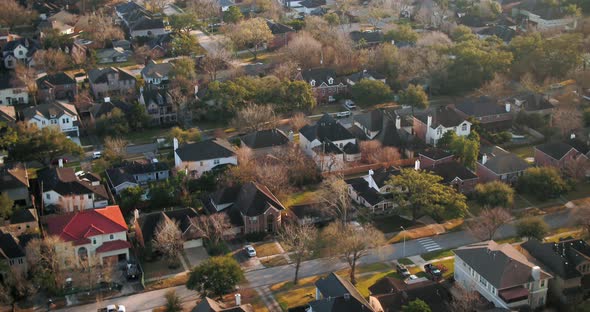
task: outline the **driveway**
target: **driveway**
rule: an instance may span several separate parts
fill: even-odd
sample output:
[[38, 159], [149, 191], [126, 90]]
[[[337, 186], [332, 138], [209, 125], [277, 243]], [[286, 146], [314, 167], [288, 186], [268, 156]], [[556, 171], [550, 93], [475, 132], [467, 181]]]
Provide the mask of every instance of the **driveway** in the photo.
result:
[[196, 247], [192, 248], [188, 248], [184, 250], [184, 252], [191, 268], [198, 265], [209, 258], [209, 256], [207, 252], [204, 247]]

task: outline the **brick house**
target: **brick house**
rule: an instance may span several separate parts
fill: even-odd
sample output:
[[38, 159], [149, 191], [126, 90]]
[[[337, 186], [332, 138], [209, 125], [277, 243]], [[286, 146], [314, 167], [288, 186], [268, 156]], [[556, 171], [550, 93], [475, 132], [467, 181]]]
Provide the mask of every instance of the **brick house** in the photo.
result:
[[130, 94], [135, 93], [136, 79], [134, 75], [120, 68], [108, 67], [108, 68], [88, 70], [88, 77], [92, 93], [95, 98], [102, 98], [114, 94]]
[[398, 175], [402, 172], [397, 168], [391, 167], [392, 168], [383, 169], [369, 170], [367, 175], [357, 178], [352, 178], [345, 181], [348, 185], [348, 194], [354, 202], [369, 209], [371, 213], [377, 214], [392, 213], [397, 206], [397, 205], [391, 195], [391, 191], [390, 186], [386, 183], [394, 176]]
[[482, 96], [477, 98], [470, 98], [454, 106], [455, 111], [461, 115], [465, 119], [472, 117], [479, 122], [482, 128], [489, 130], [499, 131], [509, 129], [511, 128], [514, 115], [511, 111], [511, 103], [506, 103], [503, 105], [499, 105], [495, 99], [486, 96]]
[[158, 226], [163, 222], [170, 221], [177, 222], [182, 235], [183, 243], [183, 248], [190, 248], [202, 246], [202, 239], [192, 219], [198, 216], [197, 212], [192, 208], [180, 208], [182, 209], [177, 209], [140, 214], [138, 210], [134, 210], [134, 217], [133, 221], [134, 225], [135, 237], [141, 247], [150, 247], [157, 233]]
[[423, 166], [421, 163], [420, 168], [431, 172], [443, 178], [442, 183], [454, 187], [459, 192], [465, 194], [473, 192], [479, 181], [479, 179], [477, 175], [463, 165], [455, 161], [449, 161], [445, 162], [441, 162], [429, 167]]
[[273, 40], [271, 42], [268, 46], [269, 49], [277, 49], [281, 47], [286, 46], [295, 33], [295, 30], [291, 27], [284, 24], [278, 23], [267, 19], [267, 24], [273, 36]]
[[448, 152], [441, 149], [435, 148], [430, 148], [423, 151], [418, 154], [418, 159], [420, 162], [420, 167], [424, 168], [436, 166], [436, 165], [440, 164], [454, 161], [454, 155]]
[[585, 159], [589, 159], [586, 155], [571, 145], [564, 142], [551, 142], [543, 144], [534, 147], [534, 157], [536, 165], [541, 166], [553, 166], [562, 169], [572, 162], [575, 161], [581, 157]]
[[325, 103], [331, 100], [329, 98], [336, 95], [345, 93], [347, 89], [346, 83], [336, 77], [336, 73], [333, 69], [325, 68], [318, 68], [314, 69], [299, 71], [296, 76], [295, 80], [302, 80], [310, 84], [313, 93], [319, 103]]
[[73, 101], [75, 96], [77, 95], [77, 85], [76, 80], [64, 72], [48, 75], [46, 75], [38, 79], [36, 83], [38, 89], [37, 94], [39, 101], [66, 100]]
[[476, 173], [482, 183], [485, 183], [498, 180], [510, 184], [515, 183], [518, 179], [529, 166], [529, 164], [524, 160], [516, 155], [496, 146], [491, 153], [484, 153], [481, 158], [477, 163]]
[[466, 136], [470, 134], [472, 124], [464, 117], [458, 113], [453, 109], [449, 107], [440, 107], [440, 108], [420, 114], [416, 114], [413, 118], [413, 129], [415, 136], [421, 139], [428, 144], [435, 146], [447, 131], [454, 131], [459, 136]]
[[236, 234], [240, 233], [245, 234], [263, 232], [275, 233], [280, 229], [281, 223], [281, 213], [286, 210], [283, 205], [272, 193], [267, 187], [255, 182], [250, 182], [240, 186], [227, 187], [207, 196], [202, 200], [204, 207], [209, 214], [220, 213], [227, 213], [233, 226], [232, 232]]

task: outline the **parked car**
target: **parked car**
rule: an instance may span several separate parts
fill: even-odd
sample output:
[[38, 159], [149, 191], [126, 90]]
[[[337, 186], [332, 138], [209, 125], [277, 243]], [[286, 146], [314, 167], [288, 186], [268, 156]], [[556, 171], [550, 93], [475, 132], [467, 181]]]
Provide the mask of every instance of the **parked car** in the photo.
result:
[[337, 112], [335, 116], [337, 117], [335, 118], [345, 118], [351, 116], [351, 111], [346, 111], [342, 112]]
[[424, 267], [425, 272], [435, 278], [439, 278], [443, 275], [442, 274], [441, 270], [434, 265], [432, 264], [426, 264]]
[[256, 251], [252, 245], [247, 245], [246, 247], [245, 245], [245, 250], [249, 257], [256, 257]]
[[126, 312], [126, 309], [124, 305], [109, 305], [105, 308], [102, 308], [97, 310], [97, 312]]
[[397, 264], [396, 267], [397, 272], [403, 277], [405, 278], [410, 277], [411, 274], [407, 268], [404, 264]]
[[351, 110], [355, 110], [356, 108], [356, 107], [355, 103], [351, 100], [345, 100], [344, 105], [347, 109]]
[[94, 153], [93, 151], [93, 154], [92, 158], [94, 159], [98, 159], [102, 157], [102, 152], [100, 151], [95, 151]]
[[130, 263], [128, 264], [127, 265], [126, 271], [127, 279], [130, 280], [131, 280], [139, 278], [140, 273], [137, 264]]

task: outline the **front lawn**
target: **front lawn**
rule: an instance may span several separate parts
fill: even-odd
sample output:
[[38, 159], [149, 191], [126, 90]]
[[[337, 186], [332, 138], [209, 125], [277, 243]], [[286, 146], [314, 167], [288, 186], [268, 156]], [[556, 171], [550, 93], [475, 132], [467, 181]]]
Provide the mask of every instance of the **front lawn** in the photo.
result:
[[389, 233], [400, 232], [402, 227], [407, 229], [417, 224], [412, 221], [397, 215], [393, 215], [389, 216], [376, 218], [371, 221], [376, 228], [384, 233]]
[[146, 280], [154, 278], [161, 278], [168, 275], [181, 273], [185, 270], [179, 260], [179, 266], [174, 269], [168, 268], [168, 261], [162, 257], [162, 258], [151, 262], [145, 261], [141, 261], [142, 268], [144, 272], [144, 279]]
[[288, 262], [284, 257], [279, 255], [271, 258], [268, 258], [260, 260], [261, 264], [262, 264], [266, 267], [273, 267], [277, 266], [286, 265], [288, 264]]
[[562, 205], [565, 204], [564, 200], [560, 198], [552, 198], [544, 200], [541, 200], [534, 196], [527, 194], [521, 194], [525, 199], [527, 201], [531, 203], [533, 207], [542, 208], [540, 209], [545, 208]]
[[447, 279], [453, 276], [454, 274], [454, 258], [451, 259], [450, 259], [439, 261], [433, 262], [434, 265], [439, 266], [443, 266], [447, 269], [443, 274], [443, 278]]
[[131, 144], [144, 144], [155, 143], [156, 138], [167, 137], [169, 132], [170, 132], [170, 128], [153, 127], [153, 128], [144, 129], [140, 131], [132, 131], [121, 136]]
[[311, 285], [311, 286], [298, 287], [286, 292], [282, 292], [274, 294], [275, 298], [283, 310], [286, 311], [290, 308], [292, 308], [304, 305], [315, 299], [315, 286]]
[[575, 185], [573, 189], [568, 192], [564, 197], [569, 200], [573, 200], [583, 198], [590, 196], [590, 182], [585, 181]]
[[394, 270], [389, 271], [377, 273], [373, 275], [368, 275], [357, 277], [357, 282], [356, 287], [363, 297], [367, 298], [369, 296], [369, 292], [368, 288], [373, 285], [382, 278], [386, 277], [390, 277], [398, 279], [404, 279]]
[[421, 255], [422, 258], [426, 261], [430, 261], [435, 259], [447, 257], [451, 256], [455, 256], [451, 249], [441, 249], [443, 250], [439, 250], [426, 253]]
[[257, 243], [253, 245], [256, 251], [256, 256], [260, 258], [275, 255], [281, 253], [280, 249], [277, 242], [273, 241], [271, 242], [267, 242]]
[[404, 265], [413, 265], [414, 263], [413, 261], [408, 258], [400, 258], [402, 259], [398, 259], [397, 262]]

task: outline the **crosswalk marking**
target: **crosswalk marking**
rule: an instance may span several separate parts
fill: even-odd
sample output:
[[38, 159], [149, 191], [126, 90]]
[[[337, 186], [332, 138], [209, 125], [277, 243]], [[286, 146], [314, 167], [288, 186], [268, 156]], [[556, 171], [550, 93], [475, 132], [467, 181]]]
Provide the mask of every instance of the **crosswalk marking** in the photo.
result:
[[443, 249], [432, 239], [430, 238], [420, 238], [422, 239], [418, 239], [418, 241], [422, 246], [423, 248], [429, 252]]

